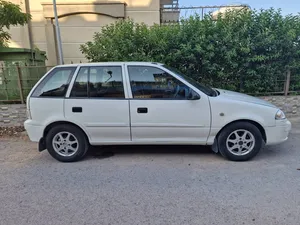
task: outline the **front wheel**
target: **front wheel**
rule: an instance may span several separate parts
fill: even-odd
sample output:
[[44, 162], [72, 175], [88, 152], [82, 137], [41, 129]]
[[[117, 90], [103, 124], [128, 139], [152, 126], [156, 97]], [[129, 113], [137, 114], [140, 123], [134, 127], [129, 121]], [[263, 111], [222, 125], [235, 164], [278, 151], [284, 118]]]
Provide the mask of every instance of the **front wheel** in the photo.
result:
[[64, 125], [59, 125], [52, 128], [48, 133], [46, 137], [46, 146], [48, 151], [52, 157], [62, 162], [74, 162], [83, 159], [87, 152], [89, 145], [84, 133], [80, 129], [75, 126], [67, 124], [62, 124]]
[[238, 122], [231, 124], [223, 130], [220, 134], [218, 138], [219, 148], [221, 155], [230, 160], [235, 161], [246, 161], [251, 159], [257, 155], [262, 148], [263, 140], [262, 135], [259, 129], [254, 125], [248, 122]]

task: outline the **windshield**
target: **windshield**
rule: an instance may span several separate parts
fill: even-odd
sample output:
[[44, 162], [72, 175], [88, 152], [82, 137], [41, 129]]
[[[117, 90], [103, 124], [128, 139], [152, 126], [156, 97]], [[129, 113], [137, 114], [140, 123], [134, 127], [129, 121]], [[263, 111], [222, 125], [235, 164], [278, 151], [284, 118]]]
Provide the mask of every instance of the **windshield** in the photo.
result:
[[210, 87], [204, 85], [199, 83], [191, 78], [181, 73], [181, 72], [174, 68], [164, 65], [162, 66], [176, 74], [178, 76], [185, 80], [192, 85], [201, 91], [210, 96], [214, 96], [218, 95], [216, 91]]

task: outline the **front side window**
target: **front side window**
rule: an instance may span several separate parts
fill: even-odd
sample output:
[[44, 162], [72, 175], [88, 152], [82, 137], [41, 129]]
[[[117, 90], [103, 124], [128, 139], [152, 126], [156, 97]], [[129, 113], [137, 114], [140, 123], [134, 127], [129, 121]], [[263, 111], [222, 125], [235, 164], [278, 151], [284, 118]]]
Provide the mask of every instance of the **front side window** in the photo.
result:
[[73, 86], [70, 97], [78, 97], [101, 98], [125, 98], [122, 77], [122, 68], [119, 66], [98, 66], [96, 67], [82, 67], [79, 71], [78, 75]]
[[69, 83], [73, 74], [76, 69], [76, 67], [58, 67], [51, 71], [45, 78], [38, 86], [33, 93], [32, 97], [64, 97], [68, 88]]
[[165, 68], [171, 71], [177, 75], [178, 76], [185, 80], [191, 84], [199, 90], [203, 92], [209, 96], [217, 96], [218, 94], [215, 90], [208, 86], [206, 86], [200, 83], [185, 75], [178, 70], [169, 66], [163, 65]]
[[181, 82], [171, 75], [164, 71], [158, 68], [149, 66], [128, 66], [128, 72], [129, 74], [133, 98], [168, 99], [187, 99], [189, 92], [190, 88]]

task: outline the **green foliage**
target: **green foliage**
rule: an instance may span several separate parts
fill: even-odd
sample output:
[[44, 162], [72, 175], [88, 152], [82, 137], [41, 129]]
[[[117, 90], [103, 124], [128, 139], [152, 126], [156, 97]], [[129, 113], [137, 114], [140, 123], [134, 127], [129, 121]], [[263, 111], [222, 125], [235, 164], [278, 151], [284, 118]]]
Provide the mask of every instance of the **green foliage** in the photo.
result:
[[93, 42], [89, 42], [81, 46], [81, 50], [89, 60], [94, 62], [107, 61], [150, 61], [163, 62], [180, 70], [184, 73], [203, 83], [218, 87], [249, 93], [283, 91], [284, 74], [289, 68], [295, 73], [300, 73], [300, 16], [283, 16], [280, 10], [270, 9], [266, 10], [247, 10], [231, 11], [221, 15], [214, 21], [209, 14], [202, 20], [197, 14], [174, 25], [156, 25], [149, 27], [144, 24], [137, 24], [130, 20], [119, 20], [114, 24], [106, 26], [94, 36]]
[[6, 47], [9, 40], [11, 36], [7, 30], [9, 29], [11, 25], [15, 26], [16, 25], [25, 25], [31, 17], [31, 16], [25, 13], [23, 13], [19, 5], [14, 4], [10, 2], [2, 0], [0, 0], [0, 47]]

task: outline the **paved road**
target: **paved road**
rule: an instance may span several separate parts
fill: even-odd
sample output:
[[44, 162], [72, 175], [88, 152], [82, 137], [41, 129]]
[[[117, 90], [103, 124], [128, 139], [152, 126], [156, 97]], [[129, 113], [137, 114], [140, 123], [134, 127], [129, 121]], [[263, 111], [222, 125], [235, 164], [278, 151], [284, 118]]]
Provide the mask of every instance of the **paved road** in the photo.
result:
[[37, 153], [35, 144], [24, 141], [0, 140], [0, 225], [21, 225], [25, 224], [36, 225], [51, 224], [55, 225], [76, 224], [119, 225], [152, 224], [180, 225], [245, 224], [280, 224], [298, 225], [300, 220], [300, 169], [300, 129], [300, 124], [295, 124], [289, 141], [281, 145], [266, 148], [252, 161], [239, 163], [227, 161], [205, 148], [191, 147], [131, 147], [105, 148], [108, 153], [101, 155], [94, 149], [87, 159], [81, 162], [70, 164], [59, 163], [50, 157], [47, 152]]

